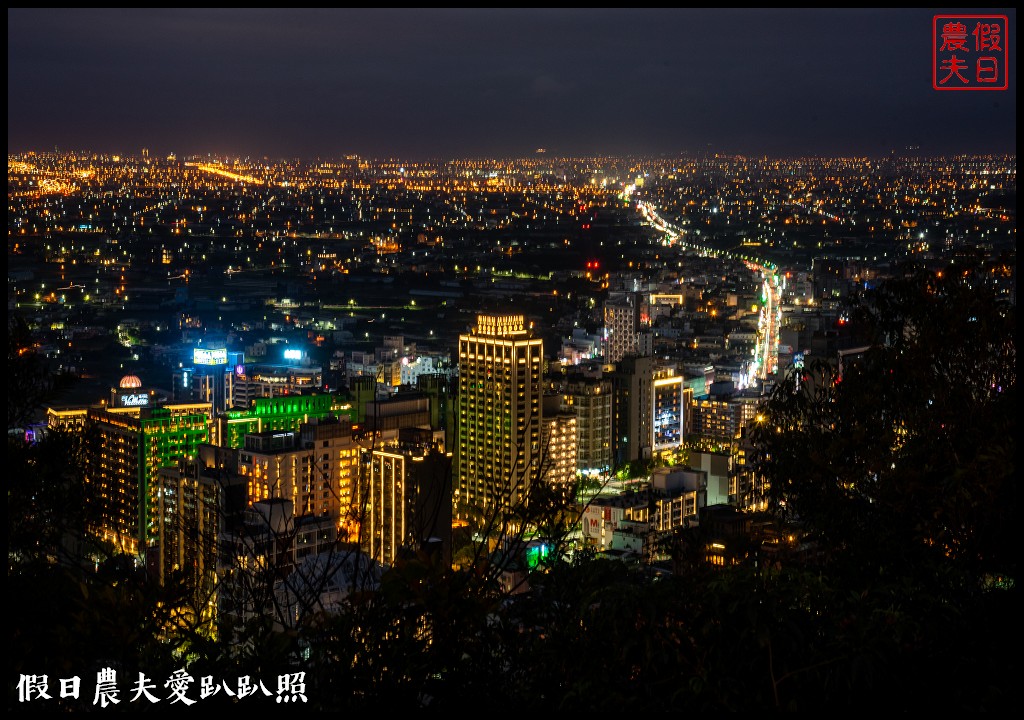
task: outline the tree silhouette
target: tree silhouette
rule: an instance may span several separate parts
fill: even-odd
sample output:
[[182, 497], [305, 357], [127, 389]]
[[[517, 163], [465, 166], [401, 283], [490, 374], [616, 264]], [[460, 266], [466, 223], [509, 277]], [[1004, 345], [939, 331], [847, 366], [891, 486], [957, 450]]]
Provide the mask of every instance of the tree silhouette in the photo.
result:
[[24, 318], [16, 314], [10, 314], [8, 318], [8, 361], [7, 368], [8, 380], [7, 405], [9, 430], [21, 427], [32, 420], [34, 415], [49, 395], [54, 385], [54, 377], [50, 371], [46, 358], [37, 351], [31, 330]]
[[1016, 370], [1015, 307], [986, 283], [987, 267], [956, 264], [937, 272], [910, 267], [894, 279], [856, 299], [850, 311], [854, 345], [865, 348], [859, 356], [848, 356], [841, 366], [822, 358], [789, 375], [766, 405], [767, 422], [753, 428], [772, 503], [810, 524], [829, 547], [854, 551], [873, 546], [874, 561], [911, 567], [958, 569], [979, 582], [991, 575], [1017, 575], [1012, 526], [1016, 511], [1014, 469]]
[[[816, 540], [823, 558], [822, 577], [843, 596], [831, 612], [852, 613], [832, 630], [843, 643], [842, 681], [853, 688], [865, 682], [903, 699], [908, 692], [937, 705], [991, 709], [1007, 704], [1010, 679], [1020, 664], [1002, 660], [1000, 626], [1012, 625], [1018, 570], [1015, 534], [1018, 494], [1014, 468], [1016, 432], [1015, 304], [991, 282], [991, 265], [959, 262], [937, 271], [906, 265], [897, 276], [855, 299], [850, 308], [851, 345], [863, 351], [845, 355], [841, 364], [823, 358], [790, 373], [765, 405], [766, 422], [754, 427], [754, 443], [772, 509], [804, 524]], [[934, 683], [935, 676], [951, 673], [974, 691], [966, 694]]]

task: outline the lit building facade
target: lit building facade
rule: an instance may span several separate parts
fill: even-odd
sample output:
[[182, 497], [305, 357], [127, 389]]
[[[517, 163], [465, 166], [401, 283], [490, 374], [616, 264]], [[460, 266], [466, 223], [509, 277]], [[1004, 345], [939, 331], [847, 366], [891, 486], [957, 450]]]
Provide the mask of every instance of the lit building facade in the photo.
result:
[[335, 396], [323, 394], [259, 398], [252, 400], [246, 409], [229, 410], [215, 418], [212, 429], [211, 443], [222, 447], [241, 448], [244, 444], [244, 435], [268, 431], [298, 431], [302, 424], [334, 415], [347, 414], [347, 406], [338, 405]]
[[640, 330], [640, 305], [636, 294], [631, 293], [606, 303], [604, 307], [604, 337], [606, 362], [617, 363], [627, 356], [638, 354], [638, 334]]
[[578, 454], [577, 417], [570, 411], [561, 409], [561, 396], [546, 397], [542, 425], [541, 443], [543, 460], [541, 465], [543, 481], [563, 489], [571, 489], [574, 485], [578, 471]]
[[121, 379], [117, 388], [111, 388], [109, 407], [114, 408], [148, 407], [155, 404], [155, 391], [144, 389], [141, 381], [136, 375], [127, 375]]
[[394, 442], [372, 451], [371, 465], [363, 528], [363, 544], [370, 558], [386, 565], [393, 565], [403, 549], [419, 549], [432, 540], [438, 542], [446, 561], [450, 565], [451, 549], [452, 490], [451, 458], [430, 445]]
[[568, 382], [565, 391], [564, 404], [575, 413], [577, 432], [577, 461], [580, 472], [587, 474], [609, 472], [613, 462], [612, 448], [612, 384], [610, 380], [597, 378], [581, 378]]
[[707, 395], [694, 400], [692, 410], [692, 435], [721, 442], [730, 442], [740, 437], [755, 420], [758, 414], [763, 398], [752, 394], [741, 394], [732, 396], [721, 396]]
[[358, 520], [353, 503], [357, 490], [360, 450], [353, 438], [349, 421], [326, 418], [302, 424], [299, 431], [271, 430], [246, 435], [243, 448], [238, 451], [238, 474], [247, 479], [249, 504], [264, 500], [281, 499], [289, 501], [296, 517], [311, 515], [327, 517], [350, 534], [358, 533]]
[[685, 409], [683, 387], [683, 378], [670, 369], [655, 371], [652, 384], [652, 446], [655, 453], [678, 448], [682, 444], [685, 428]]
[[177, 370], [172, 375], [172, 390], [175, 401], [199, 401], [208, 403], [212, 406], [214, 415], [223, 412], [232, 406], [236, 380], [244, 375], [243, 354], [238, 352], [229, 352], [223, 348], [194, 348], [192, 366]]
[[84, 407], [78, 407], [74, 408], [47, 408], [47, 427], [54, 430], [76, 433], [84, 430], [88, 415], [88, 408]]
[[174, 571], [183, 573], [190, 587], [200, 590], [212, 599], [216, 581], [220, 510], [220, 486], [215, 477], [199, 473], [197, 463], [183, 463], [179, 466], [158, 469], [156, 481], [156, 501], [153, 508], [154, 536], [152, 551], [147, 559], [154, 576], [162, 585]]
[[458, 438], [456, 452], [456, 501], [461, 509], [474, 509], [486, 513], [508, 508], [525, 500], [532, 480], [537, 478], [541, 456], [543, 341], [529, 330], [522, 315], [504, 316], [479, 315], [473, 332], [459, 337]]
[[172, 386], [175, 400], [203, 400], [212, 404], [217, 414], [235, 408], [247, 408], [254, 400], [312, 392], [323, 387], [323, 375], [321, 367], [303, 367], [287, 365], [241, 364], [242, 353], [226, 353], [228, 360], [237, 364], [197, 364], [177, 370], [172, 375]]
[[724, 443], [730, 443], [736, 436], [740, 427], [740, 412], [742, 408], [727, 399], [717, 399], [712, 396], [705, 396], [694, 400], [692, 411], [692, 432], [687, 433], [693, 436]]
[[180, 462], [195, 457], [199, 444], [208, 442], [210, 405], [203, 403], [144, 408], [89, 409], [83, 426], [89, 440], [85, 472], [86, 491], [85, 500], [94, 531], [128, 553], [139, 553], [158, 541], [158, 527], [155, 514], [160, 498], [159, 469], [179, 466]]
[[700, 509], [707, 504], [707, 475], [699, 470], [659, 468], [653, 473], [649, 487], [638, 492], [594, 498], [584, 510], [582, 517], [582, 536], [586, 544], [601, 550], [622, 550], [634, 552], [639, 557], [650, 560], [658, 554], [660, 543], [675, 531], [696, 524]]

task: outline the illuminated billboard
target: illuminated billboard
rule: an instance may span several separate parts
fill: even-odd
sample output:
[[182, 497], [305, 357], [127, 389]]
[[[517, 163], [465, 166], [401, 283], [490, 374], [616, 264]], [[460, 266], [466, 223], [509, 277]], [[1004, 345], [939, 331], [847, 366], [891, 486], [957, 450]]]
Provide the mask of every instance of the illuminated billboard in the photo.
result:
[[298, 349], [284, 349], [284, 359], [289, 360], [301, 360], [303, 355], [302, 350]]
[[211, 349], [195, 348], [193, 351], [193, 363], [197, 365], [205, 365], [214, 366], [227, 364], [227, 349]]

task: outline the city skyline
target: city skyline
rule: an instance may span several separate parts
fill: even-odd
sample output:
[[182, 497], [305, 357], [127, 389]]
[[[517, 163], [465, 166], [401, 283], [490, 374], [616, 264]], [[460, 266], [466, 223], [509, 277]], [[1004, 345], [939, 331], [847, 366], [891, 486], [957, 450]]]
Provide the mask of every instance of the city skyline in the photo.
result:
[[155, 154], [330, 158], [348, 154], [409, 159], [530, 155], [540, 148], [555, 156], [710, 153], [780, 156], [997, 153], [1016, 153], [1015, 10], [971, 10], [1007, 16], [1008, 88], [1004, 91], [943, 93], [933, 90], [931, 32], [935, 10], [538, 10], [534, 9], [234, 10], [8, 10], [8, 152], [75, 150], [135, 155], [145, 147]]
[[309, 708], [462, 709], [487, 701], [529, 711], [639, 707], [654, 711], [954, 707], [986, 710], [1007, 705], [1018, 673], [998, 652], [1016, 606], [1015, 380], [1016, 156], [767, 159], [729, 156], [398, 162], [354, 158], [312, 162], [43, 152], [8, 154], [9, 578], [27, 610], [13, 631], [7, 707], [56, 710], [200, 703], [204, 711], [307, 701]]

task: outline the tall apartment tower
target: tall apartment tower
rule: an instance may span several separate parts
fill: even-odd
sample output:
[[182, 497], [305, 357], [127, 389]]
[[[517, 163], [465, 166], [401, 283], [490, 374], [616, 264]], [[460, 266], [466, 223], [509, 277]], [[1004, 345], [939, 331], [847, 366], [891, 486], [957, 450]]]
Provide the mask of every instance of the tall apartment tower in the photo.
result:
[[606, 303], [604, 307], [605, 358], [608, 363], [618, 363], [624, 357], [637, 354], [637, 334], [640, 328], [639, 305], [635, 300], [635, 296], [630, 295], [621, 298], [617, 298]]
[[451, 566], [452, 504], [451, 455], [444, 454], [432, 440], [432, 432], [411, 427], [400, 432], [398, 439], [373, 450], [372, 454], [362, 538], [364, 548], [371, 558], [386, 565], [393, 565], [404, 550], [428, 549], [433, 544], [440, 553], [444, 564]]
[[198, 446], [209, 441], [209, 403], [192, 403], [157, 407], [91, 408], [81, 411], [49, 412], [49, 421], [52, 427], [76, 427], [89, 431], [85, 472], [86, 493], [85, 502], [92, 531], [129, 553], [142, 553], [158, 541], [157, 507], [162, 489], [158, 476], [159, 469], [176, 467], [180, 461], [196, 456]]
[[651, 421], [652, 425], [653, 451], [657, 453], [675, 450], [681, 446], [686, 429], [685, 414], [688, 408], [683, 387], [684, 377], [676, 372], [675, 368], [666, 367], [654, 370], [653, 380]]
[[621, 467], [635, 460], [649, 460], [652, 456], [654, 439], [652, 414], [654, 407], [654, 359], [650, 357], [627, 356], [617, 366], [611, 377], [613, 384], [613, 426], [615, 467]]
[[613, 401], [612, 383], [610, 379], [580, 377], [571, 379], [565, 388], [564, 403], [576, 413], [578, 443], [577, 460], [580, 471], [585, 474], [595, 474], [610, 471], [613, 464], [613, 437], [612, 433]]
[[174, 467], [160, 468], [157, 473], [157, 498], [152, 514], [155, 527], [155, 540], [147, 552], [147, 563], [153, 576], [163, 585], [173, 571], [181, 571], [190, 586], [209, 595], [214, 592], [216, 585], [217, 546], [220, 520], [221, 484], [216, 476], [205, 472], [200, 463], [187, 460]]
[[639, 292], [612, 292], [604, 306], [604, 334], [603, 338], [606, 363], [618, 363], [626, 356], [648, 356], [652, 354], [653, 337], [647, 326], [646, 313], [642, 296]]
[[478, 315], [476, 328], [459, 338], [459, 361], [456, 464], [456, 501], [460, 514], [475, 510], [486, 514], [517, 505], [526, 498], [531, 482], [537, 478], [541, 460], [541, 440], [543, 385], [543, 342], [527, 328], [522, 315], [498, 316]]
[[577, 416], [569, 407], [563, 405], [561, 395], [551, 395], [544, 398], [544, 403], [541, 440], [543, 449], [542, 474], [544, 481], [562, 489], [569, 489], [574, 485], [578, 471]]

